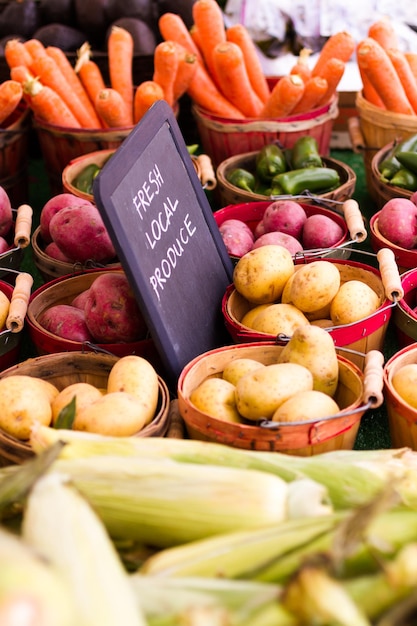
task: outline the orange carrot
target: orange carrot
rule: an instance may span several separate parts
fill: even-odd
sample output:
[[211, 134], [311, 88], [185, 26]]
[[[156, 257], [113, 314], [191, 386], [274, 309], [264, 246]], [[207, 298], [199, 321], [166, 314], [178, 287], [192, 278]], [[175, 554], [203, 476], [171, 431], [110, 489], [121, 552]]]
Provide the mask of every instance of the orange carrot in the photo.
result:
[[331, 100], [335, 93], [345, 70], [345, 62], [337, 58], [330, 58], [322, 68], [320, 76], [326, 80], [328, 85], [326, 92], [317, 104], [319, 106], [323, 106]]
[[273, 88], [269, 99], [259, 116], [263, 118], [279, 118], [291, 115], [293, 110], [303, 96], [305, 85], [302, 79], [299, 75], [288, 74], [279, 79]]
[[80, 100], [91, 119], [91, 128], [100, 128], [102, 125], [93, 105], [83, 85], [66, 55], [62, 49], [55, 46], [46, 46], [46, 53], [52, 58], [53, 58], [66, 80]]
[[205, 67], [199, 64], [196, 70], [188, 88], [187, 92], [190, 97], [196, 104], [210, 112], [220, 117], [231, 119], [241, 119], [245, 117], [242, 112], [229, 101], [218, 89]]
[[256, 46], [246, 27], [241, 24], [235, 24], [227, 29], [226, 34], [227, 40], [238, 45], [242, 51], [249, 79], [253, 89], [264, 104], [269, 97], [270, 93], [269, 86], [263, 71], [259, 56], [257, 52]]
[[328, 60], [334, 57], [346, 62], [348, 62], [354, 53], [356, 45], [354, 38], [348, 31], [339, 31], [329, 37], [321, 50], [315, 64], [312, 69], [312, 75], [321, 75], [322, 69]]
[[80, 128], [81, 126], [63, 99], [51, 88], [42, 84], [38, 78], [27, 80], [23, 86], [24, 92], [28, 93], [32, 110], [35, 116], [48, 123], [59, 126], [69, 128]]
[[186, 93], [187, 90], [199, 62], [195, 54], [190, 52], [178, 44], [178, 65], [176, 74], [174, 78], [173, 95], [174, 102]]
[[46, 55], [45, 47], [41, 41], [35, 38], [34, 38], [23, 41], [24, 45], [31, 57], [32, 61], [30, 68], [33, 73], [32, 64], [35, 58], [42, 55]]
[[202, 61], [204, 64], [204, 58], [203, 60], [202, 53], [201, 38], [198, 30], [195, 24], [193, 24], [189, 32], [192, 39], [196, 48], [199, 50]]
[[133, 98], [134, 94], [133, 75], [133, 60], [134, 42], [131, 33], [125, 29], [117, 26], [112, 26], [107, 42], [108, 60], [111, 87], [119, 92], [126, 104], [126, 108], [130, 115], [130, 125], [133, 125]]
[[21, 83], [17, 81], [9, 79], [0, 83], [0, 124], [2, 124], [13, 112], [19, 104], [23, 95], [23, 89]]
[[178, 47], [174, 41], [163, 41], [157, 45], [154, 51], [154, 70], [152, 79], [162, 87], [165, 95], [165, 99], [170, 106], [173, 106], [174, 102], [174, 83], [179, 63], [178, 52]]
[[185, 23], [180, 15], [170, 12], [166, 12], [159, 17], [158, 24], [159, 30], [163, 39], [166, 41], [175, 41], [197, 57], [199, 61], [203, 60], [200, 50], [195, 43]]
[[262, 101], [253, 89], [249, 77], [246, 67], [243, 52], [237, 44], [227, 41], [215, 46], [212, 57], [214, 65], [215, 73], [220, 89], [225, 97], [235, 106], [241, 110], [246, 117], [258, 117], [264, 105]]
[[318, 106], [323, 97], [326, 93], [328, 88], [328, 84], [326, 79], [319, 76], [313, 76], [305, 82], [305, 89], [302, 98], [294, 108], [291, 114], [297, 114], [306, 112], [312, 110]]
[[370, 81], [366, 73], [359, 67], [359, 72], [361, 77], [363, 89], [362, 90], [364, 98], [370, 103], [382, 109], [386, 109], [386, 108], [382, 100]]
[[222, 10], [216, 0], [196, 0], [192, 7], [193, 20], [197, 30], [201, 49], [204, 60], [210, 75], [216, 84], [217, 81], [212, 57], [214, 49], [217, 45], [226, 41], [226, 32]]
[[387, 53], [375, 39], [368, 37], [358, 43], [356, 55], [357, 61], [360, 72], [366, 74], [374, 88], [382, 100], [387, 110], [398, 113], [413, 115], [413, 108], [409, 102], [403, 87], [396, 71]]
[[25, 65], [29, 68], [32, 61], [32, 57], [29, 51], [25, 46], [23, 42], [16, 38], [8, 40], [4, 48], [4, 53], [5, 59], [10, 69], [11, 68], [16, 66]]
[[30, 79], [34, 79], [34, 76], [26, 65], [18, 65], [10, 68], [10, 75], [11, 79], [20, 83], [22, 87], [23, 97], [27, 104], [30, 106], [30, 95], [23, 90], [24, 83]]
[[91, 118], [84, 106], [67, 81], [53, 58], [44, 53], [33, 59], [32, 68], [32, 72], [39, 77], [43, 85], [50, 87], [56, 91], [65, 102], [82, 127], [87, 128], [93, 128]]
[[417, 53], [415, 52], [410, 52], [410, 51], [404, 53], [408, 63], [409, 63], [411, 69], [416, 81], [417, 81]]
[[416, 81], [413, 73], [404, 53], [398, 49], [390, 48], [386, 51], [399, 77], [407, 97], [415, 113], [417, 113], [417, 81]]
[[91, 48], [88, 42], [85, 42], [78, 51], [77, 58], [74, 70], [79, 77], [92, 103], [94, 103], [97, 95], [101, 90], [107, 88], [101, 71], [98, 65], [91, 58]]
[[157, 82], [150, 80], [140, 82], [136, 89], [134, 99], [134, 123], [139, 122], [154, 102], [164, 99], [164, 93], [162, 88]]
[[295, 63], [291, 68], [289, 74], [298, 74], [302, 78], [305, 83], [311, 78], [312, 71], [309, 64], [309, 58], [312, 52], [312, 50], [308, 48], [302, 48]]
[[96, 111], [104, 121], [108, 127], [114, 128], [117, 127], [127, 127], [132, 125], [131, 121], [133, 116], [120, 92], [112, 88], [105, 88], [104, 90], [100, 91], [96, 98], [95, 105]]
[[390, 48], [398, 48], [398, 41], [397, 37], [396, 32], [391, 21], [389, 17], [382, 17], [382, 18], [372, 23], [368, 29], [368, 37], [375, 39], [386, 51]]

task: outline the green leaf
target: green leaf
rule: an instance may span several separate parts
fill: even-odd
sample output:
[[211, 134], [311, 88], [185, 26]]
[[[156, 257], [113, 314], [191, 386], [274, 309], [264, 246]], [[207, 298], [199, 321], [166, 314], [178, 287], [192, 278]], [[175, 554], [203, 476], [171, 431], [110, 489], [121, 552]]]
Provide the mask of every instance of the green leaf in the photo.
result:
[[74, 395], [72, 399], [60, 412], [54, 426], [57, 429], [66, 429], [71, 430], [74, 422], [76, 411], [76, 396]]

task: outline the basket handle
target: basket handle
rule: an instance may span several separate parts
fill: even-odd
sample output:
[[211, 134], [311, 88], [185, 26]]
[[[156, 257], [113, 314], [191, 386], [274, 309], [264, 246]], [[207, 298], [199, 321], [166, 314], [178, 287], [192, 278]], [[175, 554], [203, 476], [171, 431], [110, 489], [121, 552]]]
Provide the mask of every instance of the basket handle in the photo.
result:
[[29, 300], [33, 283], [33, 276], [25, 272], [24, 272], [17, 275], [9, 309], [9, 313], [6, 322], [6, 328], [13, 333], [18, 333], [23, 329], [24, 321], [26, 314]]
[[352, 198], [350, 198], [343, 203], [342, 208], [345, 220], [352, 240], [354, 240], [359, 243], [364, 241], [367, 237], [367, 232], [364, 223], [363, 217], [360, 211], [358, 202]]
[[200, 180], [203, 187], [208, 190], [211, 190], [215, 188], [217, 184], [217, 181], [210, 156], [206, 154], [201, 154], [196, 157], [199, 165], [201, 169]]
[[381, 248], [377, 253], [377, 258], [381, 275], [381, 277], [385, 292], [387, 298], [392, 301], [399, 300], [404, 297], [404, 291], [402, 285], [401, 279], [395, 257], [394, 252], [389, 248]]
[[353, 152], [357, 153], [361, 153], [365, 148], [365, 140], [361, 130], [359, 117], [350, 117], [347, 121], [348, 130]]
[[383, 377], [384, 355], [378, 350], [373, 349], [369, 351], [365, 356], [364, 377], [364, 383], [363, 400], [365, 404], [371, 404], [373, 408], [378, 408], [384, 403], [383, 386]]
[[15, 247], [25, 248], [29, 245], [30, 241], [31, 232], [32, 224], [32, 218], [33, 212], [31, 206], [24, 204], [19, 206], [17, 210], [17, 214], [15, 222], [15, 226], [14, 243]]

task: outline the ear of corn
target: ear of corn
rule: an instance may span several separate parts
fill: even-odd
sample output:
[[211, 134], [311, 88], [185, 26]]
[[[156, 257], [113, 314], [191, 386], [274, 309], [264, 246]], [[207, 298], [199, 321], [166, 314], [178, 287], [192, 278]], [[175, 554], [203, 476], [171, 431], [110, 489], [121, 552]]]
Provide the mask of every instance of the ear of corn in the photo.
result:
[[53, 472], [38, 480], [28, 498], [22, 525], [22, 535], [25, 540], [56, 568], [71, 589], [73, 604], [77, 613], [76, 626], [90, 626], [95, 623], [104, 626], [118, 626], [122, 624], [134, 626], [145, 626], [146, 622], [130, 585], [127, 573], [124, 569], [115, 548], [99, 518], [87, 502], [73, 487], [69, 485], [61, 474]]
[[112, 537], [133, 539], [157, 547], [165, 547], [239, 529], [259, 527], [268, 524], [280, 524], [287, 516], [287, 484], [277, 476], [253, 470], [239, 470], [234, 468], [176, 462], [169, 459], [159, 459], [113, 456], [97, 456], [95, 457], [56, 461], [52, 468], [69, 476], [74, 484], [93, 506], [100, 516]]
[[69, 588], [55, 567], [47, 562], [19, 537], [0, 527], [0, 624], [16, 624], [21, 622], [16, 621], [18, 616], [25, 615], [28, 621], [24, 623], [42, 624], [44, 626], [73, 626], [76, 622], [76, 616], [72, 603], [72, 597]]

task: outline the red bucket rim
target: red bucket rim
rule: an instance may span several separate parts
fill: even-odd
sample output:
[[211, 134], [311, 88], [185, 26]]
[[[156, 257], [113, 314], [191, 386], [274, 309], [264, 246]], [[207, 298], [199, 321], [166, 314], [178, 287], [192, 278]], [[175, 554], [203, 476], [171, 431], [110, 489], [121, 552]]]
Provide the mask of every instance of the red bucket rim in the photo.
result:
[[414, 268], [417, 264], [417, 249], [411, 250], [401, 247], [389, 241], [376, 229], [378, 226], [378, 219], [381, 211], [378, 211], [371, 217], [369, 222], [371, 234], [371, 241], [375, 251], [383, 248], [390, 248], [394, 253], [396, 262], [400, 267], [407, 268]]

